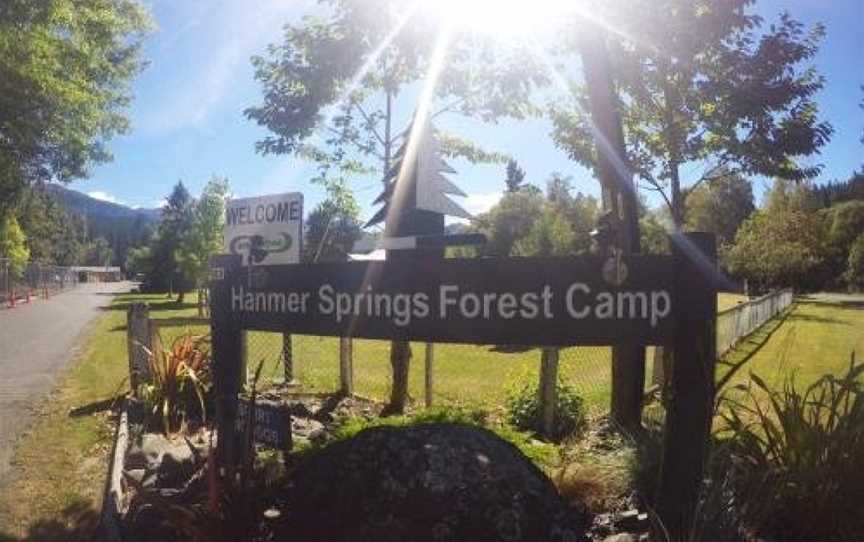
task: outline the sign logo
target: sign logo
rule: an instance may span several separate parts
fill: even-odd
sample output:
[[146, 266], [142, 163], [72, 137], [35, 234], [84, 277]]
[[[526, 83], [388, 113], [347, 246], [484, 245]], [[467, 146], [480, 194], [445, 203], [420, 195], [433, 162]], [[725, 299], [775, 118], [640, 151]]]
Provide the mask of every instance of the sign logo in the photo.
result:
[[225, 245], [226, 252], [243, 256], [243, 265], [279, 265], [299, 263], [300, 257], [299, 243], [302, 233], [302, 194], [290, 193], [250, 198], [231, 200], [226, 208]]

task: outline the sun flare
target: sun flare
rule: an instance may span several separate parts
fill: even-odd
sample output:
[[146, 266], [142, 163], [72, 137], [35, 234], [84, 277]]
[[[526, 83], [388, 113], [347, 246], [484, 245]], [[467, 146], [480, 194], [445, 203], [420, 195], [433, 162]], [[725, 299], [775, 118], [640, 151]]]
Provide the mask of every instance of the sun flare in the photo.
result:
[[480, 32], [501, 35], [512, 35], [532, 33], [548, 29], [565, 16], [575, 13], [578, 1], [572, 0], [429, 0], [429, 5], [456, 26]]

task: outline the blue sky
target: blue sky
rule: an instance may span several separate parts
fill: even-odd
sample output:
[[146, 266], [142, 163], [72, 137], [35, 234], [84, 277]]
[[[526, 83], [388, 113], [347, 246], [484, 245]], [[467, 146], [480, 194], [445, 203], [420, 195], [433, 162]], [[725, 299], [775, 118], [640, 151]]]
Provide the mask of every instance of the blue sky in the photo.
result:
[[[95, 168], [91, 178], [73, 183], [71, 187], [100, 198], [135, 206], [156, 207], [180, 178], [196, 195], [213, 173], [229, 177], [235, 195], [244, 196], [299, 190], [305, 194], [307, 211], [323, 196], [319, 188], [310, 184], [313, 168], [290, 156], [263, 156], [256, 154], [253, 144], [267, 132], [242, 116], [242, 109], [259, 102], [260, 87], [254, 79], [249, 57], [263, 52], [267, 44], [280, 40], [282, 25], [316, 9], [314, 0], [155, 0], [148, 3], [158, 28], [145, 43], [145, 55], [150, 63], [134, 84], [135, 101], [130, 111], [133, 131], [110, 142], [115, 161]], [[859, 0], [761, 0], [756, 9], [770, 21], [784, 8], [808, 25], [819, 21], [827, 26], [827, 37], [815, 62], [828, 81], [819, 97], [820, 109], [836, 130], [831, 141], [813, 161], [827, 165], [821, 181], [844, 178], [864, 164], [864, 148], [859, 141], [864, 125], [864, 111], [858, 108], [862, 95], [859, 87], [864, 81], [864, 3]], [[527, 171], [529, 181], [542, 186], [550, 173], [556, 171], [573, 176], [575, 189], [597, 195], [598, 185], [588, 172], [573, 163], [549, 140], [549, 124], [540, 120], [491, 126], [452, 117], [441, 117], [439, 127], [481, 143], [484, 147], [512, 154]], [[459, 202], [471, 212], [481, 212], [498, 200], [503, 184], [503, 166], [475, 166], [459, 161], [452, 164], [458, 173], [450, 177], [470, 195]], [[371, 216], [371, 200], [377, 195], [378, 183], [359, 178], [354, 185], [365, 217]], [[757, 195], [762, 193], [765, 180], [756, 180]]]

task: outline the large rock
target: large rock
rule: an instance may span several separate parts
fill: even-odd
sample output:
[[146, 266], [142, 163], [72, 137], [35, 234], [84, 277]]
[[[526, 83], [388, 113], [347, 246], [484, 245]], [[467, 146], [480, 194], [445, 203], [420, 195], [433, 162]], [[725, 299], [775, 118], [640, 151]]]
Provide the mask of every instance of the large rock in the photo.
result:
[[581, 519], [567, 509], [549, 479], [514, 446], [482, 428], [449, 424], [427, 424], [403, 428], [379, 427], [365, 430], [353, 438], [333, 444], [312, 456], [299, 466], [289, 485], [289, 515], [277, 540], [426, 541], [464, 540], [481, 541], [580, 541], [585, 539], [585, 527]]

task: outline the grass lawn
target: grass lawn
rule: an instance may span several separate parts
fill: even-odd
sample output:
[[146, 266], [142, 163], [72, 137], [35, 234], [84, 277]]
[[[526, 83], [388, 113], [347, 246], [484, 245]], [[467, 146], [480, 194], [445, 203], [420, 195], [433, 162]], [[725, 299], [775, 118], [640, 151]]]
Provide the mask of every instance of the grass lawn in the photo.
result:
[[781, 325], [771, 324], [761, 329], [725, 360], [732, 365], [743, 364], [731, 379], [733, 383], [747, 382], [750, 372], [756, 373], [771, 387], [781, 387], [788, 376], [794, 376], [797, 385], [802, 386], [808, 385], [827, 373], [839, 374], [848, 368], [851, 354], [855, 351], [858, 362], [864, 362], [864, 303], [809, 300], [799, 299], [791, 312], [786, 316]]

